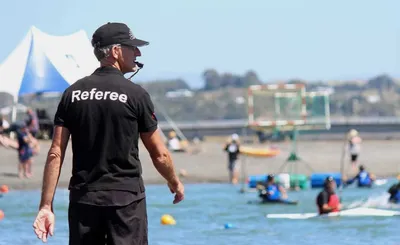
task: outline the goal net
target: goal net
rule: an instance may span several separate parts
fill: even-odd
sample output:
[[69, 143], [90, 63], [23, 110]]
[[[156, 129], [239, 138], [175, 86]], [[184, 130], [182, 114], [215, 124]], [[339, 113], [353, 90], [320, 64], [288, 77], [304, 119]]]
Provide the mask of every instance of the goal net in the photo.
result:
[[248, 92], [248, 122], [250, 127], [268, 129], [278, 127], [282, 129], [296, 127], [304, 129], [309, 128], [330, 128], [329, 111], [329, 100], [327, 92], [306, 92], [305, 84], [266, 84], [264, 85], [254, 85], [249, 87]]

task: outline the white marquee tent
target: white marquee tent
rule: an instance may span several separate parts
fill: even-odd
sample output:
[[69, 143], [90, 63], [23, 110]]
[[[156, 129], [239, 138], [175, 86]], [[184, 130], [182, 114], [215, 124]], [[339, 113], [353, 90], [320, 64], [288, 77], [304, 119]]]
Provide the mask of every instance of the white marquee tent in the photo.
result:
[[[47, 34], [32, 26], [26, 36], [10, 54], [0, 66], [0, 92], [6, 92], [13, 96], [15, 105], [18, 101], [18, 97], [23, 95], [50, 92], [63, 92], [68, 86], [84, 76], [89, 75], [97, 68], [99, 64], [94, 55], [90, 41], [85, 31], [81, 30], [72, 34], [63, 36], [56, 36]], [[15, 120], [15, 108], [13, 111], [13, 120]]]

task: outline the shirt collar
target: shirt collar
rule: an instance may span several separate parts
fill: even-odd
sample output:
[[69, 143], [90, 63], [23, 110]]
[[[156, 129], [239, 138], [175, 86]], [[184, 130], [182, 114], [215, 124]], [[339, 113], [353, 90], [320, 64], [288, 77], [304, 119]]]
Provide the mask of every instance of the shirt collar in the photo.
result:
[[98, 68], [94, 71], [93, 75], [94, 74], [99, 74], [97, 75], [106, 74], [117, 74], [122, 76], [124, 75], [121, 71], [114, 67], [110, 66], [102, 66]]

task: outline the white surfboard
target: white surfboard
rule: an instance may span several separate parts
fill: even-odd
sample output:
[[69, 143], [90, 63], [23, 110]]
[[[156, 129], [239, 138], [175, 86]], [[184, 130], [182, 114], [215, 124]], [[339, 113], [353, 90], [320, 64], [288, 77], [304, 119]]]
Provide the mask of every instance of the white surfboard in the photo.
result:
[[342, 210], [344, 211], [337, 212], [327, 213], [329, 214], [320, 215], [317, 213], [311, 213], [277, 214], [268, 214], [267, 213], [266, 218], [273, 219], [307, 219], [315, 217], [324, 217], [347, 216], [383, 216], [388, 217], [393, 216], [400, 215], [400, 211], [396, 211], [380, 209], [368, 208], [353, 208], [355, 209]]

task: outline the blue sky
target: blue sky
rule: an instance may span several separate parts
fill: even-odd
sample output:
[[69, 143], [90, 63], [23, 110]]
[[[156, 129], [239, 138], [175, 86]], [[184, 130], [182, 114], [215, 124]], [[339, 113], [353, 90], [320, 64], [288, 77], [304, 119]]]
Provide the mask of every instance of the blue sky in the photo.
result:
[[215, 68], [219, 72], [227, 72], [242, 74], [252, 68], [264, 82], [296, 78], [311, 80], [323, 80], [368, 79], [383, 72], [400, 79], [400, 0], [337, 0], [333, 1], [311, 0], [242, 0], [153, 0], [142, 1], [126, 0], [113, 1], [96, 0], [78, 1], [22, 0], [3, 2], [0, 18], [2, 25], [2, 37], [0, 53], [1, 63], [22, 39], [32, 25], [47, 33], [55, 35], [65, 35], [84, 29], [90, 36], [97, 27], [109, 21], [125, 22], [130, 26], [137, 37], [150, 41], [150, 45], [142, 49], [143, 55], [140, 59], [146, 66], [136, 77], [137, 81], [161, 78], [182, 78], [195, 87], [202, 86], [201, 72], [207, 68]]

